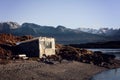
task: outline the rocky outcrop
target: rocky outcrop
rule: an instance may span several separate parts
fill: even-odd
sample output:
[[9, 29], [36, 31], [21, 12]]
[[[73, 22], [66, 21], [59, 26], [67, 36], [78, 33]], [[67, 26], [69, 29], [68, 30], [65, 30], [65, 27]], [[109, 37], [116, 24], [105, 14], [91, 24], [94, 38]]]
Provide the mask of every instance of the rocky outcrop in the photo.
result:
[[89, 50], [80, 48], [75, 48], [70, 46], [66, 46], [59, 45], [55, 46], [57, 47], [57, 51], [56, 51], [58, 56], [59, 55], [63, 58], [61, 59], [65, 59], [68, 60], [73, 61], [73, 60], [86, 63], [93, 64], [99, 66], [108, 67], [115, 64], [113, 61], [115, 60], [115, 56], [113, 55], [103, 54], [102, 52], [98, 51], [94, 52]]
[[12, 34], [0, 34], [0, 58], [4, 58], [4, 59], [8, 57], [12, 57], [11, 56], [14, 52], [15, 51], [15, 47], [14, 47], [16, 44], [16, 42], [27, 40], [33, 38], [32, 36], [19, 36], [21, 37], [17, 36], [13, 36]]
[[64, 59], [70, 60], [74, 60], [83, 62], [87, 62], [90, 61], [88, 62], [92, 61], [89, 59], [89, 60], [87, 59], [91, 57], [89, 56], [93, 56], [94, 54], [95, 53], [89, 50], [80, 48], [76, 48], [69, 46], [65, 46], [59, 45], [56, 50], [57, 50], [56, 53], [57, 51], [57, 55], [59, 55]]

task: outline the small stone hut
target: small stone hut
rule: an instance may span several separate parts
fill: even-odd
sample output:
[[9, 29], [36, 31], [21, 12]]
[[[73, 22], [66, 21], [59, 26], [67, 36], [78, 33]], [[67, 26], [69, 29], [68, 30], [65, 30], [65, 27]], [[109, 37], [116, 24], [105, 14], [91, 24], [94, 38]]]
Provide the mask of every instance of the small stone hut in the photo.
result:
[[41, 58], [43, 54], [50, 55], [56, 54], [55, 53], [55, 39], [53, 38], [42, 37], [38, 37], [36, 38], [35, 38], [28, 40], [16, 43], [18, 50], [19, 54], [26, 54], [27, 57], [37, 57]]

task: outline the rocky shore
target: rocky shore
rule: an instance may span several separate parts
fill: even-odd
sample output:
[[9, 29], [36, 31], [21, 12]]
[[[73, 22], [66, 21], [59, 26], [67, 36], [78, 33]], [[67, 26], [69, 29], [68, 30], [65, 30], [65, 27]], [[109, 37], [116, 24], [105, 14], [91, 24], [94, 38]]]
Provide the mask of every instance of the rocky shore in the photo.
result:
[[90, 78], [91, 77], [97, 73], [101, 72], [102, 71], [113, 68], [117, 68], [120, 67], [120, 60], [116, 60], [114, 55], [110, 55], [104, 54], [100, 52], [94, 52], [86, 49], [80, 48], [75, 48], [70, 46], [66, 46], [58, 44], [56, 44], [56, 54], [52, 56], [49, 56], [48, 58], [53, 60], [52, 63], [54, 64], [47, 64], [44, 62], [39, 62], [38, 57], [37, 59], [31, 58], [28, 60], [22, 60], [18, 59], [14, 56], [17, 51], [16, 44], [14, 43], [21, 41], [27, 40], [33, 38], [32, 36], [24, 36], [18, 37], [20, 36], [14, 36], [10, 34], [0, 34], [0, 80], [89, 80]]
[[107, 70], [107, 68], [101, 67], [96, 66], [91, 64], [87, 64], [79, 62], [73, 61], [69, 61], [63, 60], [61, 64], [58, 62], [53, 62], [56, 63], [52, 65], [39, 62], [31, 60], [27, 60], [29, 61], [12, 61], [8, 64], [4, 65], [0, 65], [0, 80], [89, 80], [91, 76], [92, 77], [95, 74], [102, 71]]

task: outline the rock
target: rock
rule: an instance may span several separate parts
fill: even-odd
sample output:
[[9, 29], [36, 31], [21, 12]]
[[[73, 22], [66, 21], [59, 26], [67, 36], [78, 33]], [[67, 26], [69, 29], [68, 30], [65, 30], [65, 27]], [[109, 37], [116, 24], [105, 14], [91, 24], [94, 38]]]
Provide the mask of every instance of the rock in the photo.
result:
[[99, 51], [95, 51], [93, 56], [93, 60], [92, 58], [94, 64], [97, 65], [104, 66], [104, 64], [107, 65], [105, 64], [109, 65], [108, 64], [112, 65], [113, 64], [112, 61], [113, 59], [114, 61], [115, 57], [114, 55], [104, 54], [103, 53]]

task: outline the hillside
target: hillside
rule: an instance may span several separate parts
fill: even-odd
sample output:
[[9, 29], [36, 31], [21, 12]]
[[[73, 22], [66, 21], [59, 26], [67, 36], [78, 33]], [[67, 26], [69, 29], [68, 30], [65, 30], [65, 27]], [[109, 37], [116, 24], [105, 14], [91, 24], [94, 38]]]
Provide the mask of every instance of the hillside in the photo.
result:
[[33, 38], [32, 36], [16, 36], [9, 34], [0, 34], [0, 59], [3, 58], [7, 57], [6, 56], [10, 57], [15, 51], [13, 50], [15, 50], [14, 46], [16, 45], [16, 42], [27, 40]]
[[10, 33], [18, 36], [29, 35], [36, 36], [34, 37], [40, 36], [53, 37], [55, 38], [57, 43], [66, 44], [76, 44], [85, 43], [94, 42], [98, 42], [103, 41], [101, 42], [108, 41], [119, 40], [119, 37], [115, 37], [113, 38], [112, 36], [108, 36], [96, 34], [91, 33], [76, 29], [72, 29], [68, 28], [65, 27], [60, 25], [56, 27], [50, 26], [43, 26], [32, 23], [24, 23], [21, 25], [16, 24], [18, 23], [13, 22], [9, 22], [9, 25], [8, 22], [5, 22], [0, 24], [8, 24], [6, 25], [0, 25], [0, 33]]

